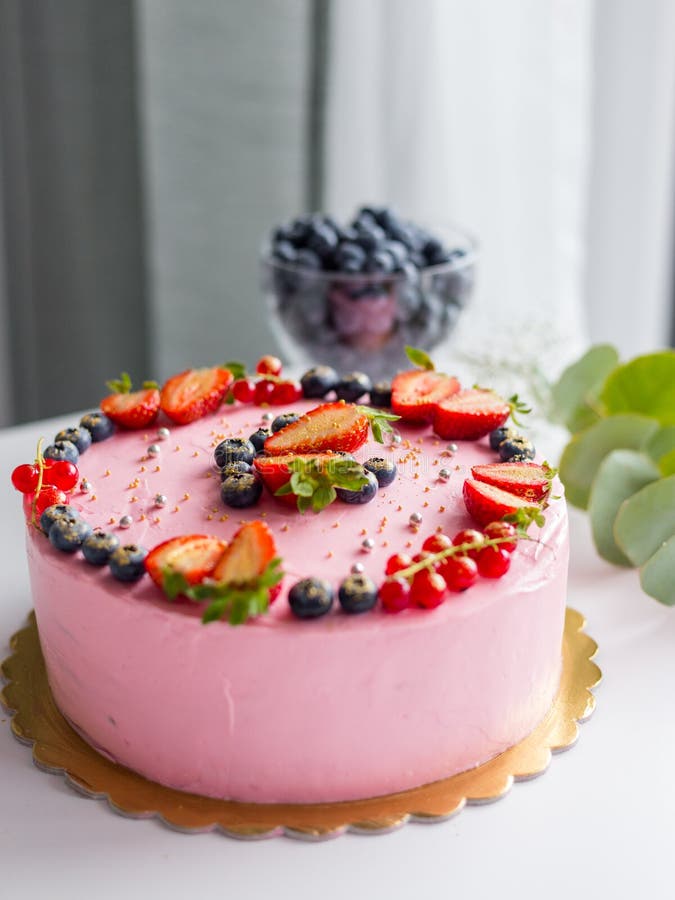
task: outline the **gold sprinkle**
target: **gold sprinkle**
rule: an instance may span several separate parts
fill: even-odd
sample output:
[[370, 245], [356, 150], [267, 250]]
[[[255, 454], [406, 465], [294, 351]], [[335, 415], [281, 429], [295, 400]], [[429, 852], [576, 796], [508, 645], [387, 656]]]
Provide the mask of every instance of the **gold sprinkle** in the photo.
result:
[[173, 508], [172, 512], [176, 513], [180, 511], [180, 509], [178, 505], [177, 505]]
[[174, 447], [174, 452], [179, 452], [181, 451], [181, 447], [180, 445], [176, 445], [175, 449]]
[[382, 543], [382, 547], [385, 548], [389, 546], [389, 544], [388, 540], [384, 540]]
[[208, 522], [213, 520], [213, 516], [214, 515], [210, 514], [207, 517]]
[[212, 507], [211, 510], [212, 513], [218, 513], [219, 509], [219, 507]]
[[229, 514], [223, 514], [222, 516], [221, 514], [219, 521], [224, 522], [228, 520], [229, 516]]
[[130, 499], [130, 503], [133, 503], [138, 502], [138, 497], [134, 496], [133, 495]]
[[425, 508], [429, 507], [429, 503], [430, 502], [426, 501], [423, 503], [423, 507]]
[[186, 492], [185, 492], [182, 499], [184, 500], [182, 501], [186, 501], [190, 499], [190, 494]]
[[383, 527], [386, 525], [388, 520], [386, 514], [382, 519], [380, 523], [380, 526]]
[[156, 465], [153, 471], [157, 473], [161, 471], [161, 467], [160, 465]]
[[286, 523], [284, 523], [281, 527], [280, 531], [281, 530], [283, 532], [287, 532], [289, 529], [289, 525]]
[[333, 557], [333, 551], [331, 551], [329, 550], [326, 554], [326, 558], [329, 559]]
[[198, 450], [197, 452], [196, 450], [192, 453], [192, 457], [194, 458], [199, 456]]
[[93, 501], [96, 501], [97, 499], [97, 495], [93, 494], [92, 494], [90, 499]]
[[360, 532], [360, 535], [363, 536], [367, 535], [367, 529], [363, 528], [362, 528]]
[[397, 511], [399, 512], [403, 510], [402, 504], [401, 506], [400, 503], [397, 507]]
[[161, 520], [159, 516], [155, 516], [153, 519], [154, 524], [160, 524]]
[[146, 466], [142, 465], [139, 471], [142, 473], [146, 472]]
[[438, 459], [434, 459], [432, 463], [432, 466], [436, 466], [439, 465], [439, 461]]
[[411, 541], [407, 541], [405, 545], [406, 548], [411, 548], [413, 545]]
[[146, 516], [144, 513], [141, 513], [140, 517], [139, 515], [139, 521], [141, 521], [141, 522], [146, 520]]
[[111, 473], [110, 469], [106, 469], [103, 477], [108, 477], [112, 474]]
[[446, 507], [442, 505], [440, 505], [438, 511], [439, 513], [443, 513], [446, 511]]
[[335, 529], [339, 527], [339, 521], [335, 521], [331, 527]]
[[108, 521], [108, 524], [112, 525], [115, 524], [115, 519], [111, 517]]
[[263, 518], [267, 517], [267, 513], [268, 512], [264, 511], [259, 514], [261, 518]]
[[205, 475], [206, 478], [211, 478], [213, 477], [213, 473], [209, 470], [208, 470]]
[[427, 486], [424, 488], [424, 492], [427, 493], [431, 490], [429, 486]]
[[419, 478], [419, 474], [420, 473], [416, 472], [413, 475], [414, 480]]

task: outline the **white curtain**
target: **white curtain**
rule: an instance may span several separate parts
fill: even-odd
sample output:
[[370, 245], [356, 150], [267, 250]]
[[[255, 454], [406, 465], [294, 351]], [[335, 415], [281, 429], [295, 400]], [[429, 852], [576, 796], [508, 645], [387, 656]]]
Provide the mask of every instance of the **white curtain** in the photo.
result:
[[[669, 212], [674, 196], [669, 171], [675, 133], [673, 84], [675, 4], [667, 0], [589, 2], [579, 0], [342, 0], [333, 6], [327, 135], [327, 207], [347, 215], [359, 201], [388, 202], [422, 223], [453, 221], [478, 236], [482, 250], [473, 308], [464, 316], [453, 350], [477, 354], [494, 344], [503, 356], [516, 344], [519, 352], [537, 355], [551, 375], [590, 338], [614, 340], [626, 354], [667, 342]], [[636, 330], [636, 281], [648, 319]], [[630, 200], [623, 221], [616, 221], [619, 194]], [[635, 238], [635, 226], [644, 229], [645, 240]], [[641, 90], [630, 89], [631, 78], [637, 76]], [[630, 131], [630, 154], [623, 141]], [[633, 268], [623, 283], [619, 274]], [[630, 110], [621, 106], [630, 96]]]

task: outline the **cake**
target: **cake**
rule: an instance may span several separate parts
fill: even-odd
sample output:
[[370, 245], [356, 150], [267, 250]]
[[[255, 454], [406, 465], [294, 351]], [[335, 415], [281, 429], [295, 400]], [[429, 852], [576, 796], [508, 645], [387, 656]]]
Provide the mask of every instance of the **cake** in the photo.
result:
[[179, 597], [172, 602], [147, 574], [128, 584], [113, 577], [108, 566], [90, 565], [79, 552], [61, 552], [35, 524], [28, 495], [27, 551], [33, 600], [50, 686], [58, 708], [83, 738], [105, 756], [163, 785], [204, 796], [258, 803], [320, 803], [386, 795], [435, 781], [480, 765], [523, 739], [547, 715], [559, 686], [568, 558], [567, 510], [557, 478], [542, 513], [509, 557], [510, 565], [502, 578], [478, 577], [466, 591], [447, 592], [435, 608], [410, 607], [395, 615], [379, 603], [362, 614], [348, 614], [336, 601], [327, 613], [310, 620], [295, 615], [288, 600], [292, 587], [307, 578], [319, 578], [336, 589], [351, 571], [363, 570], [380, 586], [391, 554], [416, 554], [429, 536], [476, 527], [466, 483], [482, 486], [471, 476], [499, 460], [486, 438], [448, 442], [427, 423], [395, 421], [396, 431], [384, 445], [369, 437], [352, 454], [360, 463], [375, 456], [395, 461], [397, 478], [366, 503], [332, 502], [316, 514], [300, 512], [265, 488], [254, 506], [239, 508], [224, 506], [213, 451], [223, 440], [248, 437], [277, 412], [304, 415], [326, 401], [321, 397], [295, 399], [271, 410], [246, 401], [220, 405], [225, 391], [193, 421], [180, 426], [162, 416], [143, 428], [118, 429], [105, 440], [95, 440], [78, 459], [78, 482], [69, 493], [69, 505], [93, 528], [118, 535], [123, 544], [151, 549], [181, 535], [203, 534], [227, 541], [248, 522], [263, 523], [273, 536], [284, 579], [267, 611], [235, 626], [225, 619], [202, 623], [203, 604]]

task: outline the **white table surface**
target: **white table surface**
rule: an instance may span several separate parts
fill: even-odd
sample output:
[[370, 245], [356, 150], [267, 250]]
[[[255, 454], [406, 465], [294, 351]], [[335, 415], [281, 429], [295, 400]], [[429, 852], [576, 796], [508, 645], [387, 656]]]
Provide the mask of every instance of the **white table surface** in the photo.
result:
[[[108, 898], [161, 896], [162, 900], [193, 897], [330, 899], [334, 898], [521, 897], [673, 897], [675, 807], [675, 614], [641, 594], [636, 573], [612, 568], [596, 558], [585, 517], [573, 512], [569, 604], [586, 614], [589, 632], [601, 645], [597, 660], [604, 674], [595, 715], [582, 727], [578, 746], [555, 757], [547, 774], [514, 787], [509, 796], [493, 804], [470, 807], [443, 824], [412, 824], [385, 836], [348, 835], [316, 845], [284, 838], [253, 842], [238, 841], [214, 834], [188, 836], [175, 833], [153, 820], [130, 820], [111, 813], [104, 803], [83, 798], [65, 785], [63, 778], [42, 773], [32, 766], [30, 750], [12, 737], [7, 716], [0, 711], [0, 754], [2, 789], [0, 808], [0, 897]], [[71, 417], [0, 431], [0, 531], [2, 594], [0, 605], [0, 656], [7, 657], [9, 636], [22, 625], [31, 605], [23, 547], [24, 535], [20, 498], [8, 481], [13, 466], [32, 459], [37, 440], [78, 419]]]

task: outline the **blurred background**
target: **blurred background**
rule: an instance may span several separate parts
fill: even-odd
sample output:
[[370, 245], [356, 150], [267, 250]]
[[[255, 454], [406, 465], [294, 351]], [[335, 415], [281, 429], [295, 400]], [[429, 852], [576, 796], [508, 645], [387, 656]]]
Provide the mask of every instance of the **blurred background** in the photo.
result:
[[672, 344], [675, 331], [673, 211], [675, 207], [675, 2], [667, 0], [264, 0], [0, 0], [0, 426], [90, 406], [102, 395], [104, 381], [126, 368], [138, 380], [237, 357], [250, 361], [279, 347], [260, 288], [258, 258], [261, 242], [274, 224], [313, 209], [347, 217], [360, 204], [388, 203], [419, 222], [452, 221], [478, 237], [481, 249], [476, 291], [448, 353], [503, 355], [527, 338], [530, 353], [554, 369], [591, 340], [615, 342], [624, 357]]

